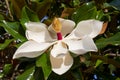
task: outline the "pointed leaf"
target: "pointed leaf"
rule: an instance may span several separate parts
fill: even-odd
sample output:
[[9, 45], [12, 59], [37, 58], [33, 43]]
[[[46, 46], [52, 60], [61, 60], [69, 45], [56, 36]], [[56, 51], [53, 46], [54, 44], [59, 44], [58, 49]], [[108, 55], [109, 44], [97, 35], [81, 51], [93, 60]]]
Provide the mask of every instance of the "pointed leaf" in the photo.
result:
[[6, 39], [5, 42], [0, 44], [0, 50], [2, 50], [6, 48], [14, 39]]
[[18, 22], [8, 22], [6, 21], [9, 26], [7, 26], [18, 32], [20, 27], [20, 23]]
[[95, 67], [98, 67], [103, 61], [99, 59], [96, 61]]
[[20, 39], [22, 41], [26, 41], [26, 38], [21, 35], [16, 31], [10, 27], [11, 25], [5, 21], [2, 21], [4, 22], [0, 24], [6, 31], [7, 32], [12, 35], [15, 39]]
[[99, 39], [95, 42], [98, 48], [100, 49], [105, 47], [110, 44], [111, 45], [120, 45], [120, 36], [119, 38], [120, 32], [119, 32], [117, 33], [111, 37], [109, 38], [103, 38]]
[[82, 20], [91, 19], [96, 19], [97, 10], [94, 3], [90, 2], [88, 3], [87, 3], [81, 6], [76, 10], [72, 16], [72, 19], [77, 23]]
[[37, 67], [42, 67], [45, 78], [46, 79], [47, 79], [51, 72], [51, 68], [50, 63], [48, 56], [49, 55], [45, 53], [43, 54], [37, 59], [36, 64]]
[[24, 8], [23, 6], [22, 13], [20, 21], [24, 29], [25, 29], [25, 23], [30, 21], [35, 22], [39, 22], [39, 19], [36, 13], [31, 10], [27, 7], [25, 6]]

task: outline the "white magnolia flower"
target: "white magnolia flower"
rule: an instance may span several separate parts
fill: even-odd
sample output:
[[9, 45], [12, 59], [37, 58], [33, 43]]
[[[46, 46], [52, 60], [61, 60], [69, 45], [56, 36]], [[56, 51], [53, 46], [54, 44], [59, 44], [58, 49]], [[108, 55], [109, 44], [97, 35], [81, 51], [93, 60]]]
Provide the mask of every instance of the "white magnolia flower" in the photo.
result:
[[28, 40], [28, 41], [23, 44], [18, 48], [13, 57], [14, 59], [17, 58], [23, 57], [27, 57], [31, 58], [39, 56], [43, 53], [49, 48], [51, 47], [50, 55], [50, 59], [52, 67], [52, 70], [56, 73], [60, 75], [64, 73], [70, 69], [73, 63], [73, 59], [69, 52], [71, 52], [78, 55], [84, 54], [89, 51], [97, 51], [97, 48], [93, 40], [93, 38], [97, 36], [100, 32], [102, 28], [103, 22], [101, 22], [97, 20], [87, 20], [79, 22], [75, 28], [75, 24], [73, 21], [60, 18], [58, 20], [57, 17], [49, 27], [48, 28], [45, 24], [38, 22], [32, 22], [26, 23], [26, 36]]

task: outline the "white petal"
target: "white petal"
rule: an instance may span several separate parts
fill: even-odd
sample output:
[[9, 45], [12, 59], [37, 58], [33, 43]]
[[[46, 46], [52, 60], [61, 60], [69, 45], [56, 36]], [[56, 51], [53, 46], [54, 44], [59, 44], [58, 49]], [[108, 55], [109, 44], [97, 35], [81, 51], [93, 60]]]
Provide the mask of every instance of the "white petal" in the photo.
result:
[[28, 30], [26, 30], [26, 36], [28, 40], [33, 40], [40, 43], [43, 42], [50, 42], [54, 41], [50, 36], [48, 32], [46, 31], [37, 32], [33, 32]]
[[76, 27], [68, 37], [71, 38], [80, 38], [78, 39], [82, 38], [82, 37], [87, 35], [91, 37], [92, 38], [96, 37], [100, 32], [102, 28], [103, 22], [96, 20], [84, 20], [86, 21], [82, 21], [78, 23]]
[[39, 32], [47, 29], [45, 28], [48, 27], [44, 24], [39, 22], [27, 22], [29, 23], [25, 23], [26, 29], [34, 32]]
[[68, 52], [65, 56], [60, 58], [54, 57], [51, 55], [50, 54], [50, 59], [52, 67], [53, 72], [55, 72], [57, 74], [61, 75], [68, 71], [71, 67], [73, 63], [73, 59], [69, 53]]
[[44, 24], [39, 22], [28, 22], [30, 23], [26, 23], [26, 28], [27, 28], [26, 32], [26, 36], [28, 40], [33, 40], [37, 42], [41, 42], [52, 41], [52, 39], [46, 27], [48, 27]]
[[53, 47], [52, 51], [51, 49], [50, 61], [51, 59], [52, 70], [56, 73], [60, 75], [64, 73], [69, 70], [73, 63], [73, 60], [71, 56], [68, 51], [66, 44], [61, 41], [58, 41]]
[[55, 44], [54, 45], [51, 51], [51, 55], [54, 57], [62, 57], [69, 52], [68, 51], [66, 44], [61, 41], [59, 41]]
[[[67, 34], [71, 33], [75, 26], [75, 22], [74, 22], [71, 20], [70, 20], [59, 18], [60, 21], [62, 25], [62, 31], [61, 29], [62, 36], [66, 36]], [[50, 32], [52, 36], [54, 36], [55, 39], [56, 37], [56, 32], [53, 30], [52, 25], [53, 24], [51, 24], [48, 29], [49, 29]]]
[[24, 43], [18, 48], [13, 57], [13, 60], [15, 58], [26, 57], [31, 58], [36, 57], [40, 55], [48, 49], [53, 43], [38, 43], [34, 41], [28, 41]]
[[79, 55], [84, 54], [89, 51], [97, 51], [97, 48], [93, 40], [91, 39], [93, 38], [91, 38], [87, 36], [85, 37], [84, 38], [79, 40], [75, 39], [73, 39], [69, 40], [71, 39], [65, 40], [64, 41], [68, 46], [69, 50], [74, 53]]

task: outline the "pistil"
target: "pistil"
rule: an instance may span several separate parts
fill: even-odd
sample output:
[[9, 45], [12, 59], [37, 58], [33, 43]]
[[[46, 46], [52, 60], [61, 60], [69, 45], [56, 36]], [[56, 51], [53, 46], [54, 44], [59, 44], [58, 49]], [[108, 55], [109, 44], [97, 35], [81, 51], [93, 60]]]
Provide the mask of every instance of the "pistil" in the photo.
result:
[[57, 35], [57, 39], [60, 40], [62, 40], [62, 36], [61, 31], [62, 26], [58, 18], [55, 17], [53, 21], [53, 22], [52, 26], [54, 31], [55, 31]]

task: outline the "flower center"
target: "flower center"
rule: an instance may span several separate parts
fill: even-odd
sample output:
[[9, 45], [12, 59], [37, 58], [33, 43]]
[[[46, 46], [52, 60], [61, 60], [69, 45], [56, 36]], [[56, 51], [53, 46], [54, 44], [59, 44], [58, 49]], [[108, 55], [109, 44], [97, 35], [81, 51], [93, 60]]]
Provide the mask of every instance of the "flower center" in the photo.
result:
[[55, 17], [52, 24], [53, 29], [56, 33], [57, 34], [57, 38], [58, 40], [62, 40], [62, 36], [61, 31], [62, 26], [58, 18]]

